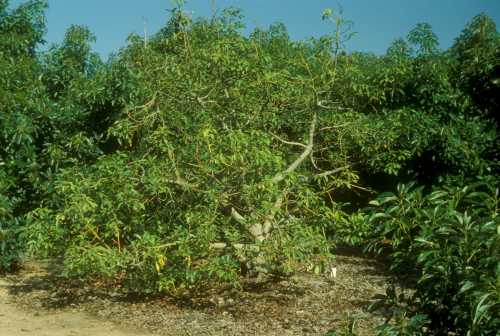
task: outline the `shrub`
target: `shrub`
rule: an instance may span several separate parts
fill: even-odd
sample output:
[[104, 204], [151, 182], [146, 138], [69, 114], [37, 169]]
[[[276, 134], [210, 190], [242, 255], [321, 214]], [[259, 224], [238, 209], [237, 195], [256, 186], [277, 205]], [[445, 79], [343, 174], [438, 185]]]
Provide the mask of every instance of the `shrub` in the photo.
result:
[[424, 188], [411, 185], [400, 185], [396, 194], [389, 193], [383, 194], [373, 201], [367, 219], [373, 231], [369, 236], [369, 246], [367, 250], [388, 253], [391, 258], [392, 269], [399, 274], [409, 274], [414, 276], [416, 291], [405, 314], [422, 314], [430, 320], [430, 330], [434, 333], [451, 332], [474, 335], [488, 335], [498, 330], [500, 323], [499, 315], [500, 301], [498, 283], [500, 253], [499, 245], [500, 234], [499, 199], [498, 179], [486, 177], [463, 187], [456, 186], [435, 188], [431, 193], [424, 193]]

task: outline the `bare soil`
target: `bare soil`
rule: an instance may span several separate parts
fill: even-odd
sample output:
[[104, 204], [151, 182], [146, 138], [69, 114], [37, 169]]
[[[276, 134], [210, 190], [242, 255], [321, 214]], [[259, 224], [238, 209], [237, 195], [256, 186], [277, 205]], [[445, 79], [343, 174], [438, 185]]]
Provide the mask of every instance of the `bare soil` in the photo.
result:
[[108, 336], [134, 336], [149, 335], [149, 333], [144, 333], [139, 330], [124, 329], [114, 323], [93, 317], [85, 312], [75, 311], [68, 309], [57, 310], [35, 309], [36, 303], [27, 310], [17, 306], [13, 301], [12, 296], [8, 293], [8, 289], [12, 284], [0, 278], [0, 335], [3, 336]]
[[35, 263], [27, 264], [19, 274], [0, 277], [0, 336], [53, 336], [88, 336], [169, 335], [173, 336], [188, 335], [259, 335], [263, 336], [310, 335], [323, 335], [332, 330], [340, 331], [354, 319], [358, 335], [373, 335], [375, 327], [383, 322], [383, 316], [367, 312], [366, 308], [376, 294], [383, 294], [390, 280], [384, 266], [378, 261], [358, 255], [336, 255], [337, 276], [333, 279], [325, 275], [299, 274], [288, 278], [246, 281], [241, 290], [233, 289], [210, 291], [196, 297], [176, 299], [166, 297], [140, 298], [90, 286], [82, 282], [70, 282], [62, 280], [50, 265]]

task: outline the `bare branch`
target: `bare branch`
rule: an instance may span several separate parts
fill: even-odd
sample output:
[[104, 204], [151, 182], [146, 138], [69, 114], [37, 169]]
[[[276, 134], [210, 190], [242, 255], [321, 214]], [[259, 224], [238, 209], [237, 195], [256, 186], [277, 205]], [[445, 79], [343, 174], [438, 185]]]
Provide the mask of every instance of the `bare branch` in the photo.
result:
[[304, 150], [301, 154], [287, 169], [282, 172], [277, 173], [272, 180], [273, 183], [278, 183], [285, 179], [286, 174], [290, 173], [297, 169], [298, 166], [309, 156], [312, 151], [314, 143], [314, 138], [316, 127], [317, 119], [317, 115], [318, 114], [314, 113], [310, 126], [308, 143]]
[[270, 231], [272, 227], [272, 223], [271, 223], [275, 216], [278, 210], [282, 207], [283, 203], [286, 193], [286, 191], [283, 191], [281, 195], [277, 198], [271, 209], [269, 214], [267, 215], [263, 225], [263, 233], [267, 235]]
[[265, 216], [263, 224], [255, 224], [251, 227], [249, 231], [254, 237], [258, 241], [262, 241], [266, 239], [269, 233], [273, 227], [273, 221], [275, 216], [278, 211], [282, 206], [286, 193], [284, 190], [279, 197], [278, 197], [267, 215]]
[[[317, 119], [317, 114], [314, 112], [310, 125], [307, 145], [285, 141], [276, 136], [282, 142], [295, 145], [299, 145], [304, 148], [304, 150], [297, 159], [293, 162], [283, 171], [276, 174], [271, 181], [274, 183], [279, 183], [285, 178], [287, 174], [292, 172], [298, 168], [301, 163], [308, 157], [310, 157], [313, 150]], [[286, 194], [286, 190], [284, 190], [276, 200], [268, 213], [265, 217], [263, 223], [257, 223], [252, 225], [249, 229], [249, 231], [256, 241], [262, 241], [266, 239], [273, 227], [273, 221], [277, 212], [279, 211], [283, 204]], [[243, 225], [247, 224], [246, 219], [233, 208], [231, 210], [231, 217], [239, 223]], [[222, 243], [218, 244], [213, 244], [215, 249], [227, 246]]]
[[198, 97], [197, 95], [196, 99], [199, 104], [203, 106], [207, 103], [216, 103], [216, 101], [212, 100], [207, 100], [210, 95], [213, 92], [214, 88], [210, 89], [208, 93], [204, 96]]
[[131, 108], [130, 109], [130, 110], [134, 110], [145, 109], [150, 108], [156, 102], [157, 94], [158, 96], [158, 91], [155, 91], [152, 96], [152, 97], [149, 101], [144, 104], [139, 106], [135, 106]]
[[338, 173], [348, 169], [352, 167], [352, 164], [348, 164], [350, 165], [345, 165], [345, 166], [323, 172], [316, 175], [314, 176], [317, 177], [324, 177]]
[[243, 225], [247, 224], [246, 223], [246, 219], [233, 208], [231, 208], [231, 217], [234, 219], [239, 223]]
[[332, 109], [333, 107], [328, 106], [324, 105], [325, 101], [318, 100], [317, 102], [317, 106], [318, 106], [325, 109]]
[[287, 141], [272, 133], [270, 133], [271, 135], [283, 143], [287, 144], [292, 145], [300, 146], [306, 148], [307, 146], [301, 143], [295, 142]]
[[348, 124], [352, 124], [349, 122], [347, 123], [346, 123], [338, 125], [324, 127], [320, 129], [320, 131], [324, 131], [325, 130], [341, 128], [350, 125]]
[[228, 245], [225, 243], [221, 242], [217, 242], [215, 243], [211, 243], [210, 246], [209, 244], [210, 248], [219, 250], [220, 249], [225, 249]]
[[355, 188], [372, 194], [376, 194], [376, 192], [374, 190], [362, 187], [358, 185], [354, 184], [351, 183], [351, 186]]
[[178, 177], [174, 180], [171, 179], [166, 181], [169, 183], [174, 184], [185, 188], [190, 189], [194, 191], [200, 191], [197, 185], [194, 185], [190, 183], [183, 178], [179, 176], [176, 176]]
[[316, 161], [315, 161], [313, 153], [315, 152], [311, 151], [310, 158], [311, 162], [315, 169], [316, 169], [320, 170], [316, 163]]
[[[221, 250], [229, 248], [233, 248], [233, 249], [238, 251], [245, 250], [254, 252], [260, 252], [260, 247], [257, 245], [249, 243], [238, 243], [230, 244], [223, 242], [214, 242], [216, 243], [212, 243], [208, 246], [212, 249], [217, 250]], [[240, 256], [240, 261], [247, 261], [247, 260], [244, 256]]]

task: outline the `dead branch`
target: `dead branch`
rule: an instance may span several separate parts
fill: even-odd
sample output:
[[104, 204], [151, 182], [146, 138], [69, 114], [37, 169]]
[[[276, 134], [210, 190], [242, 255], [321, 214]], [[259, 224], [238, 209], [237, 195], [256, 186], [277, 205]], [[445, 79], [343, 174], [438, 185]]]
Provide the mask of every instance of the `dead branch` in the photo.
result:
[[190, 183], [183, 178], [179, 176], [177, 176], [177, 178], [175, 180], [171, 179], [166, 181], [169, 183], [174, 184], [184, 188], [193, 190], [194, 191], [201, 191], [199, 190], [197, 185], [194, 185]]
[[319, 100], [317, 102], [317, 106], [318, 106], [325, 109], [331, 109], [334, 108], [330, 106], [326, 106], [325, 103], [327, 101], [323, 101]]
[[[297, 143], [293, 143], [277, 138], [281, 141], [290, 144], [299, 145], [305, 148], [304, 150], [297, 159], [293, 162], [283, 171], [276, 174], [271, 181], [274, 183], [278, 183], [285, 179], [286, 175], [296, 170], [303, 161], [311, 155], [313, 149], [317, 118], [317, 114], [314, 112], [310, 125], [307, 145]], [[274, 225], [273, 223], [276, 213], [281, 209], [287, 192], [286, 188], [278, 197], [264, 219], [262, 223], [253, 224], [249, 229], [250, 234], [252, 235], [256, 242], [266, 240]], [[243, 225], [247, 223], [246, 219], [233, 208], [231, 210], [231, 217], [239, 223]], [[244, 247], [248, 247], [253, 249], [260, 253], [258, 245], [252, 244], [243, 244], [237, 248], [236, 245], [232, 246], [236, 249], [240, 249]], [[214, 243], [209, 246], [214, 249], [224, 249], [230, 246], [225, 243]], [[264, 258], [261, 255], [259, 259], [263, 263]]]
[[307, 146], [301, 143], [295, 142], [287, 141], [272, 133], [270, 133], [271, 135], [272, 136], [277, 139], [281, 142], [285, 144], [293, 145], [298, 146], [300, 146], [306, 148]]
[[320, 170], [320, 169], [317, 165], [314, 158], [314, 151], [311, 151], [310, 158], [312, 164], [315, 169]]
[[147, 109], [154, 105], [155, 104], [158, 93], [158, 91], [155, 91], [152, 96], [152, 97], [149, 101], [142, 105], [138, 106], [131, 107], [129, 110], [132, 110]]
[[343, 124], [337, 125], [324, 127], [319, 130], [322, 131], [332, 129], [342, 128], [347, 126], [351, 124], [352, 123], [348, 122]]
[[325, 171], [321, 173], [315, 175], [314, 177], [324, 177], [338, 173], [348, 169], [352, 167], [352, 164], [350, 164], [331, 170]]
[[309, 156], [313, 149], [314, 143], [314, 138], [316, 127], [317, 119], [317, 115], [318, 114], [314, 113], [310, 126], [308, 143], [304, 150], [298, 158], [286, 169], [282, 172], [277, 173], [272, 180], [273, 183], [278, 183], [285, 179], [286, 175], [296, 170], [299, 165]]
[[[317, 120], [317, 114], [314, 112], [309, 129], [309, 138], [304, 150], [299, 157], [282, 172], [277, 173], [272, 180], [273, 183], [280, 183], [286, 176], [286, 175], [296, 170], [305, 159], [310, 156], [313, 150], [315, 133]], [[281, 193], [281, 194], [276, 200], [262, 224], [255, 224], [250, 228], [250, 232], [258, 242], [266, 239], [273, 226], [274, 217], [281, 207], [286, 194], [286, 190]]]
[[236, 221], [242, 225], [245, 225], [246, 223], [246, 219], [233, 208], [231, 208], [231, 217], [236, 220]]

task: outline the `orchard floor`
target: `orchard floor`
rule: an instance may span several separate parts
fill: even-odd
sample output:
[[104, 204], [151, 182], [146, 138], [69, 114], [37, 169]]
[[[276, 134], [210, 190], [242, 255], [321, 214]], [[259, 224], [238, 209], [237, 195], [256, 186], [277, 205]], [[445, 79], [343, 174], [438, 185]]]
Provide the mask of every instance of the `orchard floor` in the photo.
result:
[[0, 336], [143, 336], [150, 334], [136, 330], [125, 329], [114, 323], [93, 317], [86, 312], [73, 311], [69, 309], [51, 310], [34, 308], [39, 305], [35, 302], [28, 309], [21, 307], [14, 302], [17, 298], [12, 297], [9, 293], [9, 289], [13, 284], [0, 278]]
[[288, 278], [262, 282], [252, 281], [245, 284], [242, 290], [213, 291], [195, 298], [180, 300], [165, 298], [134, 298], [78, 283], [61, 281], [48, 265], [29, 262], [19, 274], [0, 277], [0, 336], [75, 336], [188, 335], [255, 335], [264, 336], [280, 335], [324, 335], [330, 330], [336, 330], [341, 335], [341, 330], [352, 320], [358, 335], [372, 335], [375, 327], [384, 321], [384, 316], [367, 312], [365, 308], [376, 294], [383, 294], [390, 280], [382, 264], [375, 260], [352, 254], [343, 254], [336, 257], [337, 275], [335, 279], [311, 274], [301, 274]]

